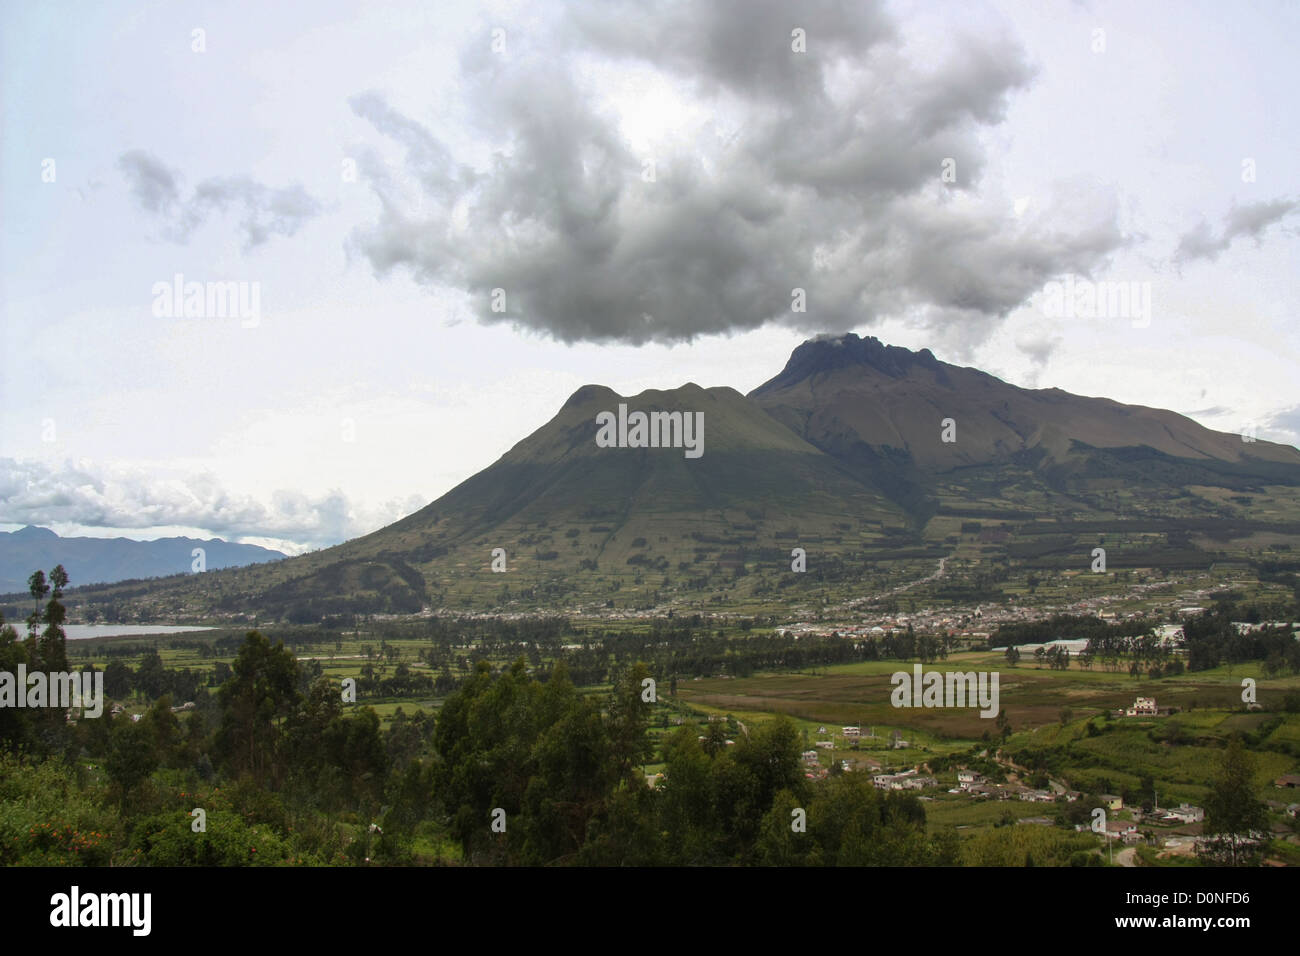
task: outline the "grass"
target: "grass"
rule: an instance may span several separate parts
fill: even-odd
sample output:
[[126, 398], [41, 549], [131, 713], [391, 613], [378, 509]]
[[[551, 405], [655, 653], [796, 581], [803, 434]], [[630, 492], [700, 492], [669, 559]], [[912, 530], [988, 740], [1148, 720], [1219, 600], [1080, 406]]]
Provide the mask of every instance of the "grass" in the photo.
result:
[[968, 796], [944, 793], [925, 803], [927, 821], [932, 829], [949, 826], [976, 828], [998, 824], [1008, 815], [1014, 819], [1041, 817], [1055, 818], [1057, 805], [1014, 800], [973, 799]]

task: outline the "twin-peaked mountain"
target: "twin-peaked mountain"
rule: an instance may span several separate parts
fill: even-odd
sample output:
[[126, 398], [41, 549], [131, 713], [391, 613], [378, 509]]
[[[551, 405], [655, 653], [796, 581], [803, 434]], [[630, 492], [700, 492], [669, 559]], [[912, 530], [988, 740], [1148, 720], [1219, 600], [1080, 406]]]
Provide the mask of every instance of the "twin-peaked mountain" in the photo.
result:
[[[1074, 561], [1081, 541], [1120, 527], [1144, 538], [1141, 554], [1211, 555], [1222, 544], [1270, 526], [1283, 534], [1299, 533], [1300, 450], [1212, 431], [1174, 412], [1010, 385], [982, 372], [853, 334], [801, 344], [780, 374], [746, 396], [728, 387], [685, 386], [624, 397], [601, 385], [582, 386], [548, 422], [489, 466], [424, 508], [377, 532], [329, 549], [262, 568], [217, 572], [159, 589], [153, 597], [158, 614], [182, 603], [231, 612], [255, 610], [305, 621], [347, 611], [416, 611], [423, 607], [478, 608], [511, 604], [644, 606], [676, 596], [721, 603], [764, 586], [741, 579], [767, 570], [789, 572], [790, 550], [799, 546], [823, 560], [917, 560], [963, 548], [989, 556], [1050, 533], [1053, 547], [1028, 547], [1039, 558], [1055, 549]], [[703, 424], [699, 458], [672, 447], [612, 447], [596, 438], [622, 405], [662, 424], [695, 415]], [[492, 550], [506, 550], [506, 574], [491, 571]]]

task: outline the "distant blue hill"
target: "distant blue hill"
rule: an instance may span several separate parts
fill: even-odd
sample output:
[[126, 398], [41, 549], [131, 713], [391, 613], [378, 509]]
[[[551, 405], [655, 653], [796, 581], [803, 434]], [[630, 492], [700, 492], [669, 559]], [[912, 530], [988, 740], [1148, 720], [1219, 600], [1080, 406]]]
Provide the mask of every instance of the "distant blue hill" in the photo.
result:
[[71, 587], [95, 583], [109, 583], [130, 579], [158, 577], [191, 571], [193, 548], [203, 547], [207, 570], [235, 567], [278, 560], [287, 557], [281, 552], [252, 545], [230, 543], [220, 539], [200, 539], [176, 537], [147, 541], [118, 538], [61, 537], [49, 529], [29, 526], [15, 532], [0, 532], [0, 595], [27, 591], [27, 579], [37, 569], [48, 572], [60, 563], [68, 573]]

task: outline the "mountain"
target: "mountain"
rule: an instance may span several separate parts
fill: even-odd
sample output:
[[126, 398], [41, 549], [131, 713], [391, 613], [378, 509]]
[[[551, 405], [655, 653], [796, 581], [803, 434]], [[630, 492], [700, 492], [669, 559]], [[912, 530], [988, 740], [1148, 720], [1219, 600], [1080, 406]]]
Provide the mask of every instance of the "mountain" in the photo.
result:
[[[851, 334], [839, 338], [814, 340], [797, 347], [783, 371], [748, 396], [794, 432], [850, 469], [861, 480], [882, 487], [924, 525], [933, 514], [948, 511], [999, 513], [1075, 514], [1112, 513], [1118, 490], [1168, 499], [1170, 490], [1201, 485], [1242, 489], [1269, 482], [1293, 483], [1300, 464], [1300, 449], [1213, 431], [1175, 412], [1070, 394], [1059, 389], [1023, 389], [980, 371], [939, 362], [927, 349], [915, 352]], [[1187, 499], [1187, 517], [1199, 517], [1212, 503]], [[951, 420], [950, 441], [943, 441], [944, 420]]]
[[182, 537], [165, 538], [152, 541], [139, 541], [123, 538], [62, 537], [47, 528], [29, 526], [15, 532], [0, 532], [0, 594], [26, 592], [28, 578], [37, 568], [48, 572], [59, 563], [63, 565], [73, 585], [114, 582], [129, 579], [158, 577], [191, 570], [193, 548], [204, 548], [206, 565], [210, 570], [284, 559], [285, 555], [280, 552], [250, 545], [228, 543], [220, 539], [205, 540]]
[[[940, 362], [927, 350], [914, 352], [850, 334], [837, 339], [809, 341], [797, 348], [781, 373], [749, 394], [767, 411], [822, 448], [844, 449], [837, 436], [872, 448], [901, 451], [923, 469], [937, 471], [1010, 459], [1026, 451], [1040, 452], [1055, 462], [1082, 448], [1144, 447], [1171, 457], [1242, 463], [1251, 460], [1300, 465], [1300, 449], [1267, 442], [1244, 443], [1240, 436], [1214, 432], [1175, 412], [1074, 395], [1055, 388], [1032, 390], [1008, 384], [984, 372]], [[941, 443], [939, 422], [947, 416], [957, 421], [957, 442]]]
[[[575, 392], [552, 420], [508, 451], [500, 460], [424, 508], [390, 526], [336, 547], [292, 559], [282, 570], [235, 573], [217, 608], [234, 613], [252, 602], [269, 613], [308, 621], [329, 614], [368, 611], [417, 611], [430, 604], [470, 608], [527, 594], [538, 600], [599, 602], [652, 593], [649, 583], [675, 577], [699, 592], [759, 554], [789, 555], [788, 541], [819, 541], [852, 528], [869, 541], [902, 532], [907, 518], [897, 506], [845, 473], [837, 464], [732, 388], [690, 385], [624, 397], [603, 386], [587, 385]], [[600, 412], [618, 413], [620, 403], [630, 412], [704, 415], [702, 455], [689, 459], [684, 448], [600, 448], [595, 441]], [[492, 550], [505, 549], [506, 573], [492, 574]]]
[[[804, 342], [779, 374], [746, 396], [728, 387], [685, 386], [624, 396], [598, 384], [580, 387], [548, 422], [485, 469], [417, 512], [381, 530], [335, 547], [272, 565], [177, 577], [131, 597], [148, 614], [260, 615], [306, 622], [341, 614], [451, 609], [691, 606], [747, 607], [810, 599], [818, 587], [832, 589], [817, 599], [861, 595], [935, 569], [939, 557], [956, 557], [947, 575], [973, 582], [1032, 568], [1086, 569], [1093, 546], [1104, 540], [1116, 567], [1197, 568], [1300, 544], [1300, 450], [1212, 431], [1176, 413], [1046, 389], [1022, 389], [977, 370], [851, 334]], [[664, 433], [664, 447], [606, 447], [638, 442], [636, 411], [660, 425], [702, 421], [702, 434]], [[806, 550], [810, 574], [790, 574], [793, 548]], [[124, 594], [110, 587], [86, 598], [112, 603]], [[504, 550], [505, 573], [493, 573], [493, 549]], [[696, 457], [687, 438], [702, 440]]]

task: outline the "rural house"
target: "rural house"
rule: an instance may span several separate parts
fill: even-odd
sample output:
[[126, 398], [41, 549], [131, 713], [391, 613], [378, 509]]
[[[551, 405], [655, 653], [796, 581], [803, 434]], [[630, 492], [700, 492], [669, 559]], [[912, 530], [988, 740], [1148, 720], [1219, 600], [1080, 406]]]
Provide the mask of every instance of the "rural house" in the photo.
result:
[[972, 786], [980, 784], [984, 782], [983, 775], [973, 770], [965, 769], [960, 769], [957, 774], [957, 778], [958, 784], [961, 789], [968, 789]]
[[1154, 716], [1158, 714], [1158, 710], [1155, 698], [1151, 697], [1137, 697], [1133, 706], [1125, 711], [1125, 715], [1130, 717], [1137, 716]]

